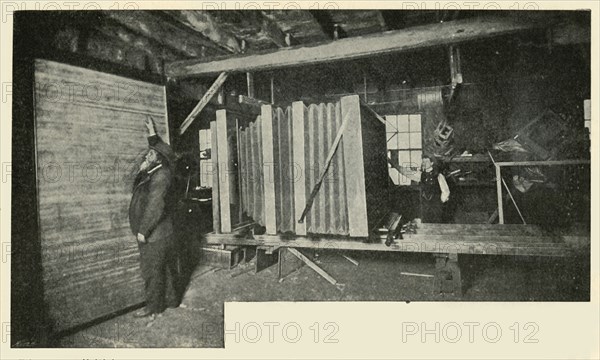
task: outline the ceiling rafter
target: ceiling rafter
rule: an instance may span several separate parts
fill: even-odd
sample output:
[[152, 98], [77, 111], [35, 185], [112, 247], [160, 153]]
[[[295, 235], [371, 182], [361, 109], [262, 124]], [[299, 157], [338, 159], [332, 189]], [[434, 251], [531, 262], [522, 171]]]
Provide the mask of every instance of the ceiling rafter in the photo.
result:
[[167, 10], [163, 12], [184, 26], [204, 36], [219, 46], [232, 53], [238, 53], [242, 52], [239, 40], [231, 33], [223, 29], [211, 14], [209, 11], [193, 10]]
[[195, 57], [214, 56], [227, 54], [227, 51], [223, 49], [213, 42], [201, 36], [193, 36], [190, 29], [188, 32], [181, 27], [166, 21], [154, 11], [104, 11], [105, 16], [115, 21], [131, 30], [148, 38], [150, 38], [167, 47], [169, 47], [185, 54], [190, 57]]

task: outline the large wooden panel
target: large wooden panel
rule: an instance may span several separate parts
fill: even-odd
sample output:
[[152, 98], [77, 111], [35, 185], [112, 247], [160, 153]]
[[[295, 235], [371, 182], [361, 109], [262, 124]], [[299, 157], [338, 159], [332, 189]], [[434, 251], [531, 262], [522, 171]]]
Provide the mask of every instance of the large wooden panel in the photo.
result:
[[220, 194], [219, 171], [218, 145], [217, 138], [217, 128], [216, 121], [211, 121], [210, 125], [211, 135], [211, 151], [212, 173], [213, 180], [212, 183], [212, 197], [213, 219], [213, 230], [217, 233], [221, 233], [221, 226], [220, 199], [219, 192]]
[[368, 236], [368, 223], [366, 202], [365, 179], [365, 172], [363, 164], [363, 151], [361, 119], [359, 99], [357, 95], [352, 96], [341, 98], [341, 107], [342, 119], [349, 121], [344, 133], [342, 141], [344, 152], [344, 161], [348, 214], [349, 232], [350, 236], [364, 237]]
[[264, 220], [267, 234], [277, 234], [276, 215], [275, 182], [274, 167], [274, 155], [273, 144], [274, 140], [272, 111], [270, 105], [263, 105], [260, 123], [262, 127], [262, 132], [261, 137], [263, 162], [261, 161], [264, 177], [263, 181], [264, 203]]
[[293, 169], [294, 173], [293, 177], [294, 207], [294, 217], [295, 231], [297, 235], [306, 235], [306, 223], [297, 223], [299, 217], [302, 212], [306, 202], [305, 175], [305, 115], [305, 105], [301, 102], [294, 102], [292, 105], [292, 122], [293, 144]]
[[231, 220], [231, 194], [230, 177], [231, 173], [229, 160], [230, 156], [230, 150], [228, 142], [228, 137], [227, 114], [225, 110], [218, 110], [216, 113], [216, 125], [217, 151], [218, 155], [217, 156], [220, 162], [218, 166], [219, 176], [219, 200], [221, 224], [221, 232], [231, 232], [232, 227]]
[[64, 330], [144, 301], [142, 280], [139, 273], [137, 242], [129, 230], [128, 211], [134, 174], [147, 148], [146, 131], [143, 121], [147, 115], [153, 116], [160, 134], [168, 142], [164, 87], [54, 62], [37, 60], [35, 64], [35, 112], [38, 194], [44, 298], [54, 331]]

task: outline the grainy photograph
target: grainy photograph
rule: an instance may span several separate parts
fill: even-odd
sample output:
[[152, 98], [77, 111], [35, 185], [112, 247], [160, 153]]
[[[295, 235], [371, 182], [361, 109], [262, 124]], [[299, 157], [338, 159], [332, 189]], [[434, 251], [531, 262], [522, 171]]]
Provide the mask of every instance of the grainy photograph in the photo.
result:
[[[591, 9], [541, 11], [535, 3], [494, 4], [488, 7], [387, 5], [378, 9], [345, 8], [334, 2], [315, 2], [312, 7], [283, 2], [275, 7], [216, 2], [190, 8], [144, 9], [137, 2], [83, 3], [70, 8], [57, 3], [2, 2], [2, 18], [13, 22], [12, 83], [2, 82], [2, 102], [12, 104], [11, 161], [2, 163], [2, 179], [10, 177], [10, 239], [2, 239], [2, 262], [10, 261], [10, 323], [2, 329], [3, 344], [14, 348], [221, 348], [240, 337], [248, 343], [273, 331], [291, 344], [306, 336], [320, 343], [337, 343], [344, 335], [338, 323], [324, 321], [309, 327], [295, 323], [224, 324], [225, 302], [368, 302], [435, 303], [442, 309], [450, 303], [498, 302], [587, 303], [591, 302], [592, 122], [592, 13]], [[402, 324], [398, 338], [420, 334], [420, 324]], [[540, 338], [536, 324], [520, 325], [528, 340]]]

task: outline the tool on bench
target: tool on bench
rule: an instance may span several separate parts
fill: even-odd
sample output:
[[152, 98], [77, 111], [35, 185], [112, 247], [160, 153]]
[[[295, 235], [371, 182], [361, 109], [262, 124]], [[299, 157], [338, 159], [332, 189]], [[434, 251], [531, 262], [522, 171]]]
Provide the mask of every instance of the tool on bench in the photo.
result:
[[400, 226], [401, 218], [402, 220], [402, 215], [394, 213], [392, 213], [391, 222], [390, 226], [388, 228], [388, 232], [386, 238], [385, 245], [387, 246], [391, 246], [395, 238], [396, 238], [402, 239], [402, 226]]

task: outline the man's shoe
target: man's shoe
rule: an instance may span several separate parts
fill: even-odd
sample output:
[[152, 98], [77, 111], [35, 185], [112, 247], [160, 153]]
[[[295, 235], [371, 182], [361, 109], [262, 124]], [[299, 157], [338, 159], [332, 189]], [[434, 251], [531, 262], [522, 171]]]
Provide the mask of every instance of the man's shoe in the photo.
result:
[[133, 316], [137, 318], [142, 318], [151, 316], [155, 314], [151, 311], [145, 308], [140, 310], [136, 311]]

